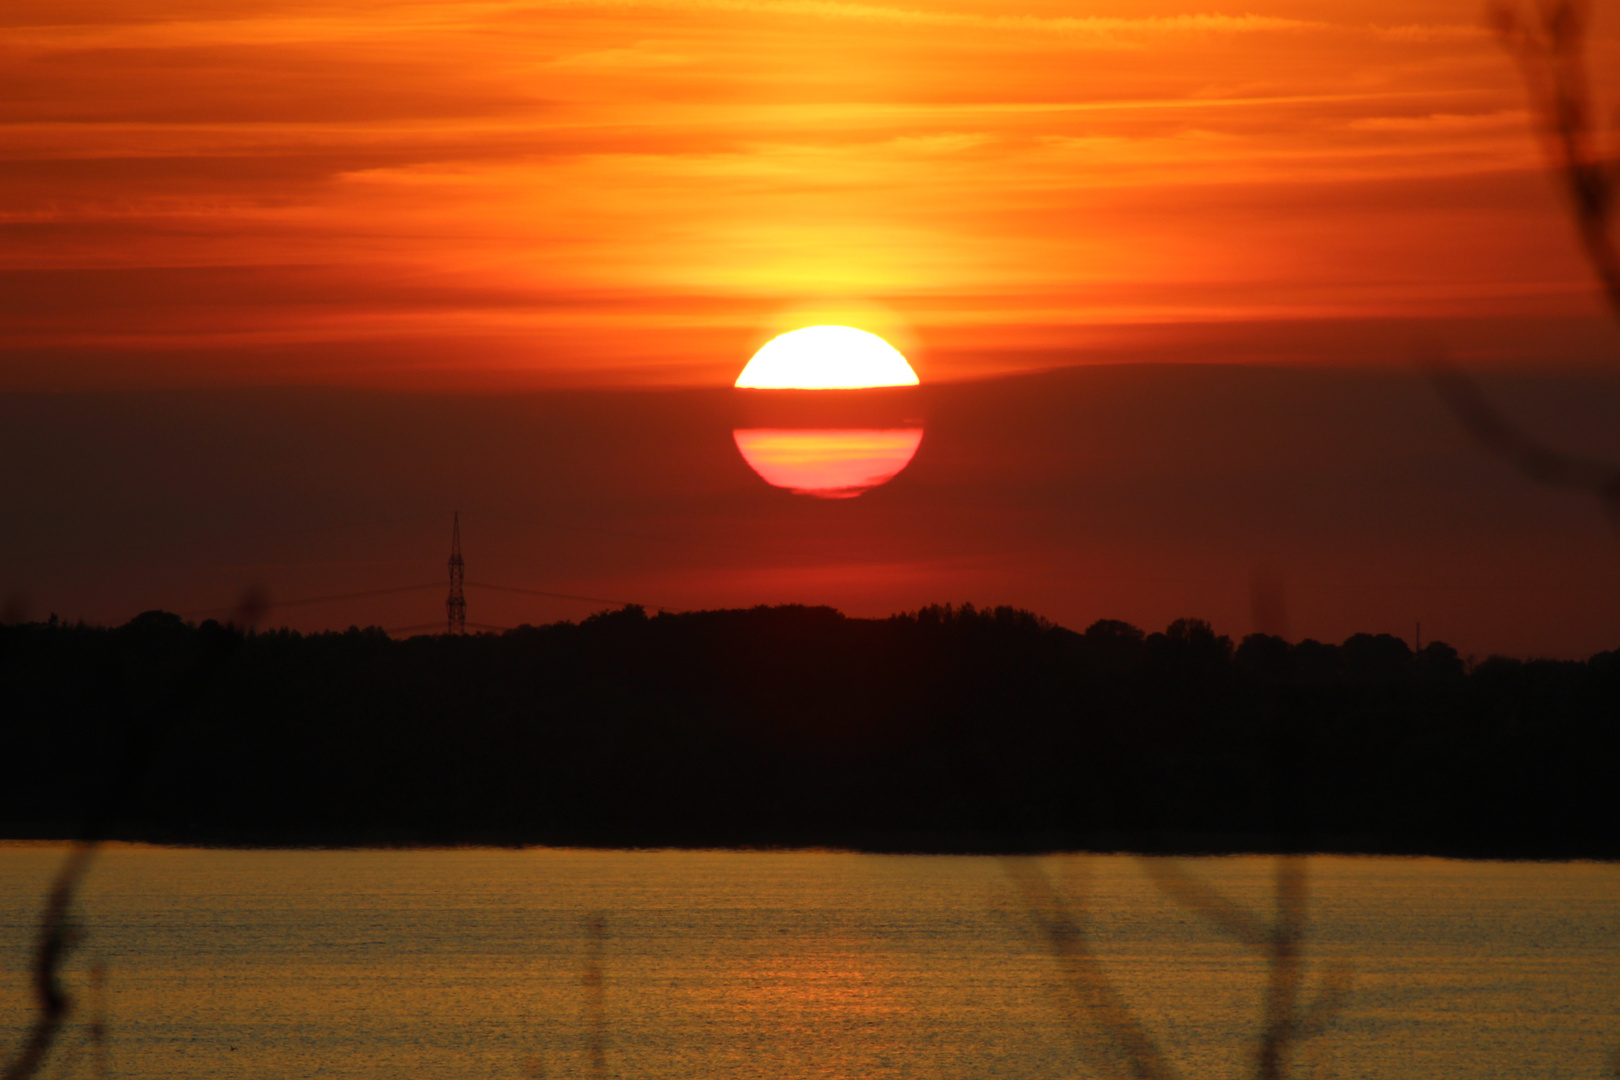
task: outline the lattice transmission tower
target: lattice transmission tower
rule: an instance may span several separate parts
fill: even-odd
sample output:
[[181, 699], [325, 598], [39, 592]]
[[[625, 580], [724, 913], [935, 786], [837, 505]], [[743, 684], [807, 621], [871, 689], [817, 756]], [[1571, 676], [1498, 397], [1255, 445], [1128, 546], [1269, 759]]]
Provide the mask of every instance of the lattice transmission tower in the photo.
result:
[[448, 562], [450, 579], [450, 587], [446, 605], [448, 620], [448, 633], [452, 635], [465, 634], [464, 564], [461, 552], [459, 529], [459, 510], [454, 519], [451, 554]]

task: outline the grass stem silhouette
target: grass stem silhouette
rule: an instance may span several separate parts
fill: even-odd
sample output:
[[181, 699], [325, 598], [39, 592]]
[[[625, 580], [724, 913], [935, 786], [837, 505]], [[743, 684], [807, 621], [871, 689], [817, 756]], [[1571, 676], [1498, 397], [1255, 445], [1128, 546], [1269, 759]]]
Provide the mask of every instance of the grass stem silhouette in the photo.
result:
[[[61, 967], [82, 935], [71, 919], [74, 902], [99, 849], [114, 824], [132, 802], [165, 736], [192, 710], [200, 697], [214, 684], [243, 636], [233, 625], [202, 636], [202, 651], [165, 696], [130, 725], [96, 802], [51, 884], [41, 916], [31, 970], [36, 1015], [18, 1051], [5, 1065], [0, 1080], [27, 1080], [39, 1074], [75, 1003], [61, 979]], [[257, 590], [249, 590], [238, 607], [238, 625], [250, 626], [264, 608], [264, 600]]]
[[[1589, 0], [1495, 0], [1487, 9], [1489, 21], [1520, 70], [1548, 158], [1566, 194], [1580, 245], [1601, 287], [1611, 313], [1620, 321], [1620, 246], [1616, 243], [1617, 197], [1620, 193], [1620, 140], [1614, 130], [1600, 130], [1585, 53], [1590, 11]], [[1432, 386], [1460, 424], [1483, 447], [1511, 463], [1529, 479], [1545, 485], [1583, 490], [1595, 495], [1614, 522], [1620, 528], [1620, 464], [1592, 460], [1565, 453], [1518, 427], [1441, 350], [1430, 348], [1418, 359]]]
[[1473, 380], [1454, 365], [1445, 354], [1432, 348], [1421, 360], [1433, 387], [1461, 425], [1481, 446], [1509, 462], [1529, 479], [1543, 485], [1587, 492], [1596, 497], [1617, 528], [1620, 528], [1620, 465], [1569, 454], [1546, 443], [1517, 426], [1496, 407]]
[[1620, 318], [1620, 252], [1615, 243], [1616, 194], [1620, 186], [1620, 145], [1613, 130], [1600, 131], [1587, 65], [1585, 45], [1590, 15], [1590, 0], [1497, 0], [1488, 7], [1488, 17], [1501, 42], [1519, 66], [1547, 149], [1568, 197], [1581, 245], [1597, 276], [1613, 313]]
[[603, 957], [605, 933], [605, 918], [598, 914], [587, 918], [585, 926], [586, 934], [586, 959], [582, 976], [587, 1044], [587, 1071], [592, 1080], [606, 1080], [606, 1032]]
[[[1262, 993], [1262, 1023], [1254, 1051], [1254, 1076], [1259, 1080], [1287, 1080], [1300, 1044], [1323, 1034], [1347, 1001], [1350, 983], [1348, 968], [1331, 967], [1313, 997], [1305, 999], [1304, 954], [1309, 868], [1303, 855], [1277, 855], [1274, 868], [1275, 913], [1268, 921], [1230, 900], [1172, 858], [1142, 857], [1137, 862], [1163, 895], [1198, 914], [1227, 937], [1260, 953], [1266, 963], [1266, 980]], [[1066, 1010], [1077, 1034], [1090, 1029], [1094, 1038], [1080, 1040], [1083, 1049], [1092, 1051], [1093, 1065], [1106, 1075], [1142, 1080], [1179, 1077], [1179, 1073], [1117, 992], [1088, 943], [1081, 916], [1062, 898], [1042, 869], [1031, 859], [1004, 859], [1002, 864], [1041, 931], [1064, 976]]]
[[1000, 863], [1035, 921], [1061, 971], [1067, 995], [1064, 1000], [1072, 1027], [1078, 1036], [1089, 1028], [1094, 1036], [1091, 1040], [1081, 1039], [1081, 1050], [1093, 1050], [1093, 1065], [1105, 1075], [1140, 1080], [1180, 1080], [1180, 1075], [1119, 994], [1090, 947], [1082, 917], [1071, 910], [1036, 860], [1025, 858], [1005, 858]]
[[90, 975], [91, 1007], [92, 1011], [89, 1033], [92, 1057], [92, 1074], [95, 1080], [107, 1080], [108, 1074], [106, 980], [106, 965], [98, 960], [92, 965]]

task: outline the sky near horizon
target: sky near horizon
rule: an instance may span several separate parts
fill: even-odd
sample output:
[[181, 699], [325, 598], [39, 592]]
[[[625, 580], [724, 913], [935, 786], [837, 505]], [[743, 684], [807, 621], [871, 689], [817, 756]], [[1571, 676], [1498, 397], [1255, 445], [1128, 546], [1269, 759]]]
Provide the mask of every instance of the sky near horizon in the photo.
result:
[[[0, 456], [9, 478], [0, 509], [0, 594], [5, 622], [26, 615], [118, 624], [149, 608], [223, 619], [250, 586], [273, 602], [266, 624], [312, 630], [353, 626], [443, 629], [452, 512], [460, 510], [469, 622], [483, 628], [576, 619], [624, 600], [674, 610], [808, 602], [874, 618], [936, 602], [1019, 605], [1075, 629], [1112, 617], [1155, 631], [1179, 616], [1203, 617], [1234, 639], [1255, 630], [1336, 641], [1362, 631], [1445, 640], [1465, 653], [1584, 657], [1620, 645], [1620, 536], [1591, 497], [1532, 484], [1463, 436], [1429, 387], [1407, 370], [1122, 363], [923, 388], [927, 424], [914, 460], [891, 481], [852, 499], [796, 495], [757, 476], [735, 444], [736, 404], [730, 389], [434, 395], [330, 387], [0, 395]], [[1620, 457], [1620, 376], [1486, 374], [1483, 387], [1525, 426], [1593, 456]]]
[[[0, 330], [0, 389], [329, 384], [437, 391], [726, 384], [763, 340], [797, 323], [850, 322], [894, 336], [928, 382], [1121, 358], [1403, 365], [1412, 327], [1437, 328], [1468, 359], [1521, 366], [1587, 361], [1612, 348], [1557, 194], [1545, 175], [1519, 81], [1474, 0], [1453, 2], [991, 3], [975, 0], [561, 0], [537, 3], [11, 0], [0, 14]], [[1598, 71], [1617, 52], [1601, 17], [1592, 46]], [[1559, 327], [1548, 334], [1502, 332], [1503, 324]], [[1395, 327], [1364, 341], [1344, 327]]]

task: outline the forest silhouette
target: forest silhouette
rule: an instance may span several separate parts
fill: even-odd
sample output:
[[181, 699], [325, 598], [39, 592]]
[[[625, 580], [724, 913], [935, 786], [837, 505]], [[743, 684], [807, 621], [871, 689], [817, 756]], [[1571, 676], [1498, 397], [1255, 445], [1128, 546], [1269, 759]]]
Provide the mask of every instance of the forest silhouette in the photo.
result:
[[105, 835], [148, 841], [243, 845], [527, 843], [628, 846], [829, 845], [871, 850], [1009, 852], [1055, 850], [1388, 852], [1503, 857], [1612, 857], [1620, 853], [1612, 780], [1620, 763], [1620, 650], [1577, 661], [1490, 659], [1470, 665], [1440, 641], [1415, 652], [1394, 636], [1358, 634], [1337, 645], [1251, 634], [1236, 645], [1199, 619], [1180, 619], [1156, 634], [1106, 619], [1077, 634], [1020, 609], [935, 606], [885, 619], [851, 619], [830, 608], [794, 606], [654, 615], [632, 606], [583, 620], [489, 634], [394, 639], [375, 628], [303, 635], [285, 630], [250, 633], [151, 611], [116, 629], [48, 622], [0, 627], [0, 829], [13, 838], [74, 836], [129, 740], [129, 718], [165, 709], [207, 655], [228, 657], [165, 728], [142, 779]]

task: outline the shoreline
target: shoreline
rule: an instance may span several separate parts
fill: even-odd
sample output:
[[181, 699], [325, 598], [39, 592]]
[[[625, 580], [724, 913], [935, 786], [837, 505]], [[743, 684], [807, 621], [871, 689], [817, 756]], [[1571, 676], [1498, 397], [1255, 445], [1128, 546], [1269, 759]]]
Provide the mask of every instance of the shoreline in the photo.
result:
[[[1620, 851], [1605, 853], [1578, 850], [1553, 853], [1511, 849], [1484, 850], [1468, 844], [1379, 845], [1320, 842], [1288, 846], [1255, 842], [1259, 838], [1204, 834], [1137, 836], [985, 836], [981, 834], [931, 834], [920, 836], [880, 833], [727, 840], [708, 838], [569, 836], [524, 837], [495, 833], [464, 834], [458, 837], [371, 833], [320, 837], [290, 836], [189, 837], [124, 829], [96, 843], [101, 849], [140, 848], [240, 851], [368, 852], [372, 851], [547, 850], [634, 852], [831, 853], [889, 856], [1003, 858], [1081, 855], [1183, 858], [1261, 858], [1281, 855], [1345, 858], [1432, 859], [1484, 863], [1620, 863]], [[78, 842], [70, 829], [0, 827], [0, 847], [67, 847]]]

